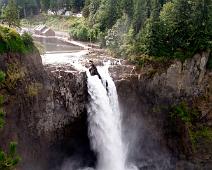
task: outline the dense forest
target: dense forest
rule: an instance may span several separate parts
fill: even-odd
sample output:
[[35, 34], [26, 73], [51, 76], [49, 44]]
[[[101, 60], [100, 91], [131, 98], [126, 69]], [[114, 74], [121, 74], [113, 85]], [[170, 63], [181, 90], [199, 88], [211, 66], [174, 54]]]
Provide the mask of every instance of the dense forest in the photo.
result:
[[[15, 1], [18, 6], [20, 10], [21, 17], [28, 17], [30, 16], [39, 14], [41, 11], [45, 12], [49, 10], [50, 10], [56, 13], [57, 11], [63, 9], [61, 10], [67, 11], [65, 10], [70, 10], [74, 12], [78, 12], [81, 11], [84, 5], [84, 0], [15, 0]], [[0, 5], [1, 7], [4, 6], [8, 4], [8, 0], [0, 0]]]
[[[158, 109], [158, 103], [154, 104], [154, 108], [148, 109], [155, 114], [159, 110], [167, 112], [168, 128], [168, 133], [173, 134], [177, 136], [177, 141], [187, 135], [188, 141], [183, 141], [182, 144], [187, 143], [192, 147], [198, 144], [203, 145], [198, 139], [205, 138], [211, 143], [212, 136], [211, 125], [206, 125], [205, 120], [210, 111], [207, 111], [207, 107], [210, 107], [211, 99], [211, 84], [205, 81], [203, 86], [207, 85], [206, 89], [207, 95], [201, 97], [201, 102], [205, 102], [204, 108], [206, 114], [202, 116], [196, 109], [191, 109], [184, 99], [190, 98], [190, 88], [188, 97], [186, 93], [187, 87], [183, 88], [185, 81], [185, 86], [194, 86], [195, 95], [201, 93], [200, 79], [203, 84], [203, 76], [207, 71], [204, 67], [208, 62], [208, 68], [212, 70], [212, 57], [211, 53], [212, 45], [212, 0], [0, 0], [0, 34], [0, 54], [5, 54], [8, 67], [0, 70], [0, 132], [5, 126], [6, 113], [3, 107], [8, 104], [10, 92], [12, 96], [16, 87], [19, 91], [19, 84], [26, 83], [26, 86], [20, 87], [24, 88], [24, 95], [29, 95], [19, 106], [29, 99], [30, 105], [34, 105], [33, 100], [43, 100], [43, 96], [39, 99], [40, 83], [43, 90], [48, 91], [35, 77], [42, 73], [35, 73], [36, 76], [29, 80], [30, 85], [28, 85], [28, 77], [24, 78], [25, 74], [25, 67], [22, 75], [22, 69], [15, 65], [16, 60], [9, 61], [12, 53], [19, 54], [25, 58], [27, 54], [37, 55], [41, 61], [36, 45], [31, 35], [25, 32], [19, 34], [16, 30], [8, 27], [20, 27], [33, 28], [38, 25], [45, 24], [50, 27], [46, 21], [50, 21], [55, 25], [66, 25], [67, 30], [57, 29], [51, 28], [55, 31], [65, 32], [67, 37], [76, 40], [85, 41], [89, 42], [98, 43], [95, 48], [101, 46], [102, 50], [100, 49], [96, 50], [98, 55], [109, 51], [111, 55], [133, 61], [139, 69], [147, 69], [149, 81], [145, 84], [146, 77], [140, 78], [143, 73], [139, 72], [138, 82], [134, 81], [132, 74], [137, 68], [132, 65], [132, 70], [129, 74], [133, 79], [128, 82], [137, 88], [128, 90], [130, 94], [134, 90], [131, 97], [137, 99], [134, 93], [141, 97], [143, 92], [138, 90], [142, 84], [150, 89], [154, 86], [153, 90], [158, 91], [163, 88], [169, 90], [158, 93], [147, 91], [142, 100], [151, 102], [143, 103], [152, 106], [153, 102], [161, 100], [161, 108]], [[16, 147], [17, 143], [12, 141], [9, 145], [8, 150], [3, 150], [0, 146], [0, 170], [9, 170], [14, 169], [21, 159], [16, 152]], [[170, 70], [170, 75], [164, 73], [167, 77], [158, 76], [158, 86], [148, 84], [153, 75], [164, 67], [166, 68], [166, 61], [183, 60], [192, 57], [199, 52], [201, 58], [192, 65], [192, 61], [187, 63], [193, 66], [186, 68], [182, 63], [174, 65], [178, 68]], [[162, 108], [165, 101], [179, 100], [170, 95], [172, 99], [166, 98], [168, 95], [173, 83], [178, 85], [173, 86], [173, 96], [179, 91], [182, 95], [181, 103], [172, 104], [170, 114], [167, 108]], [[153, 68], [150, 64], [145, 65], [145, 61], [152, 61], [152, 65], [157, 62], [161, 64], [157, 69]], [[159, 85], [164, 79], [171, 80], [171, 85], [167, 84]], [[68, 11], [72, 14], [83, 13], [79, 15], [68, 16], [64, 14]], [[36, 69], [29, 70], [29, 78], [32, 71], [37, 71], [37, 66]], [[62, 81], [60, 74], [55, 81]], [[124, 84], [123, 93], [129, 87]], [[200, 105], [195, 97], [194, 105]], [[29, 23], [30, 27], [24, 26], [24, 22]], [[188, 146], [181, 145], [183, 151]], [[45, 21], [40, 22], [40, 18], [44, 18]], [[105, 94], [109, 91], [106, 86]], [[122, 79], [118, 83], [126, 81]], [[66, 108], [61, 111], [64, 114]], [[207, 52], [207, 57], [203, 56]], [[30, 62], [35, 62], [29, 58]], [[52, 90], [52, 94], [57, 93]], [[149, 65], [152, 69], [148, 70]], [[34, 22], [37, 18], [38, 22]], [[65, 31], [69, 31], [69, 35]], [[86, 45], [86, 49], [90, 48]]]
[[[84, 19], [71, 25], [70, 34], [74, 39], [86, 41], [100, 41], [102, 46], [105, 46], [117, 56], [127, 57], [135, 55], [144, 55], [160, 57], [177, 58], [184, 58], [192, 56], [195, 53], [211, 49], [212, 43], [212, 30], [210, 29], [212, 26], [212, 0], [129, 0], [16, 0], [17, 6], [19, 7], [20, 17], [26, 17], [39, 14], [40, 12], [45, 13], [50, 10], [56, 14], [61, 10], [63, 15], [67, 11], [78, 12], [82, 12]], [[7, 3], [7, 0], [1, 0], [1, 7], [4, 8]]]
[[151, 56], [164, 57], [176, 57], [180, 58], [190, 56], [197, 52], [210, 49], [212, 44], [212, 30], [210, 29], [212, 26], [212, 1], [208, 0], [129, 0], [103, 0], [99, 1], [93, 0], [87, 0], [83, 11], [84, 16], [88, 18], [88, 24], [92, 28], [96, 28], [106, 36], [105, 41], [106, 45], [114, 52], [119, 55], [126, 56], [135, 53], [146, 54]]

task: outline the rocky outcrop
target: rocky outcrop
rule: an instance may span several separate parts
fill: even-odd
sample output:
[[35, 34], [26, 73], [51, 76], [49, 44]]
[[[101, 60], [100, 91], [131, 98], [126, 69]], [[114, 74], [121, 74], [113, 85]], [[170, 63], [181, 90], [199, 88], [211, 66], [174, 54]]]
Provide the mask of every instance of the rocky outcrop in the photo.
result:
[[[87, 133], [87, 121], [86, 106], [88, 99], [86, 74], [75, 70], [70, 66], [66, 65], [57, 67], [50, 65], [43, 67], [41, 59], [37, 51], [32, 54], [25, 55], [15, 54], [5, 54], [0, 56], [0, 69], [7, 73], [5, 84], [1, 87], [0, 92], [5, 96], [4, 108], [6, 115], [6, 124], [0, 135], [0, 145], [7, 149], [7, 144], [11, 141], [18, 141], [18, 152], [22, 159], [18, 167], [21, 170], [60, 170], [62, 164], [69, 167], [70, 158], [73, 170], [82, 167], [92, 167], [95, 163], [95, 155], [90, 149], [89, 141]], [[199, 109], [204, 120], [207, 125], [211, 127], [211, 84], [212, 82], [211, 73], [206, 73], [206, 65], [208, 57], [208, 53], [198, 54], [184, 62], [175, 61], [164, 68], [153, 68], [148, 66], [143, 68], [139, 68], [124, 61], [118, 60], [114, 60], [114, 64], [110, 69], [111, 74], [116, 82], [120, 104], [123, 115], [124, 138], [128, 146], [129, 158], [130, 162], [134, 162], [140, 169], [161, 169], [165, 170], [178, 169], [196, 169], [200, 168], [210, 169], [210, 154], [202, 164], [198, 164], [194, 162], [192, 148], [187, 126], [178, 119], [176, 123], [181, 134], [170, 135], [170, 124], [169, 119], [171, 107], [183, 101], [194, 104], [194, 100], [200, 105]], [[207, 94], [207, 101], [198, 102], [198, 98]]]
[[49, 92], [46, 101], [45, 113], [41, 113], [37, 127], [40, 133], [49, 133], [49, 131], [64, 127], [68, 122], [71, 122], [80, 117], [82, 113], [86, 113], [87, 95], [87, 91], [86, 76], [85, 72], [72, 71], [71, 72], [72, 68], [60, 68], [63, 69], [52, 67], [46, 67], [45, 69], [48, 74], [50, 84], [47, 87]]
[[4, 71], [7, 75], [4, 85], [1, 88], [1, 94], [3, 94], [5, 98], [4, 107], [6, 114], [6, 124], [1, 132], [0, 139], [0, 145], [6, 149], [9, 141], [18, 141], [18, 153], [22, 160], [19, 164], [18, 169], [25, 170], [32, 169], [30, 170], [59, 169], [65, 158], [72, 157], [78, 157], [82, 156], [81, 161], [76, 166], [93, 164], [94, 156], [90, 150], [89, 141], [87, 135], [87, 117], [86, 113], [87, 93], [86, 77], [85, 73], [76, 72], [72, 68], [68, 67], [63, 69], [48, 66], [44, 69], [40, 56], [36, 50], [31, 54], [26, 55], [14, 54], [7, 54], [1, 55], [0, 69]]
[[[143, 71], [150, 68], [137, 69], [135, 66], [130, 65], [126, 66], [115, 66], [110, 69], [111, 73], [116, 81], [121, 108], [123, 112], [123, 124], [128, 141], [126, 141], [129, 145], [130, 160], [139, 160], [140, 162], [139, 168], [150, 167], [164, 169], [171, 169], [183, 165], [175, 164], [178, 159], [182, 160], [193, 159], [192, 145], [189, 136], [188, 128], [179, 122], [177, 125], [180, 131], [180, 136], [170, 136], [169, 133], [170, 128], [169, 115], [170, 108], [174, 105], [178, 104], [183, 101], [190, 103], [195, 99], [205, 95], [208, 90], [208, 84], [211, 79], [206, 72], [206, 64], [208, 59], [209, 53], [203, 52], [202, 54], [198, 54], [182, 63], [179, 61], [175, 61], [168, 66], [168, 69], [164, 71], [158, 71], [164, 68], [157, 68], [157, 70], [151, 70], [147, 73]], [[200, 165], [195, 165], [192, 163], [187, 163], [188, 166], [198, 167]], [[200, 168], [204, 168], [204, 166], [209, 166], [210, 161], [206, 161], [207, 163]], [[211, 106], [207, 110], [207, 111], [211, 110]], [[207, 113], [202, 113], [200, 114], [204, 115]], [[209, 112], [206, 116], [210, 116]], [[172, 124], [171, 126], [176, 126]]]

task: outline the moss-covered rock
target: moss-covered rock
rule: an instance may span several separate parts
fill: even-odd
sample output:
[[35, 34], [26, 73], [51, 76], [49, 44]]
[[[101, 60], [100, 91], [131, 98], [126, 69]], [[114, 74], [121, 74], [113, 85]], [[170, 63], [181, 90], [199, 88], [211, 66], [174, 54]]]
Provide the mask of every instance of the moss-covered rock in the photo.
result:
[[32, 39], [30, 35], [26, 33], [25, 32], [22, 36], [15, 30], [2, 25], [0, 25], [0, 54], [5, 53], [11, 52], [15, 53], [15, 52], [23, 54], [29, 52], [31, 52], [34, 48], [33, 40]]

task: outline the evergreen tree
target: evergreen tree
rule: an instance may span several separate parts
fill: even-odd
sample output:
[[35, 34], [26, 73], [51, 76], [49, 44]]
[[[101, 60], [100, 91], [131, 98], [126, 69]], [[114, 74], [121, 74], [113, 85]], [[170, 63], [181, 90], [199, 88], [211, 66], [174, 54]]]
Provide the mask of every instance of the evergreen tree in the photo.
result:
[[97, 17], [96, 20], [99, 25], [99, 27], [101, 31], [105, 31], [109, 28], [113, 28], [112, 27], [116, 22], [118, 18], [119, 18], [121, 13], [120, 12], [120, 4], [118, 0], [102, 0], [101, 3], [101, 4], [97, 13]]
[[48, 0], [40, 0], [41, 7], [42, 11], [43, 11], [47, 12], [50, 7], [50, 1]]
[[94, 25], [96, 22], [97, 10], [98, 12], [101, 2], [101, 0], [90, 0], [89, 9], [89, 23], [92, 25]]
[[212, 29], [211, 31], [212, 25], [212, 4], [211, 0], [195, 0], [194, 3], [193, 12], [194, 10], [193, 19], [193, 34], [190, 39], [191, 39], [192, 48], [194, 48], [194, 50], [206, 50], [212, 47], [212, 44], [208, 43], [212, 40]]
[[145, 22], [148, 17], [149, 9], [150, 8], [149, 4], [149, 0], [135, 0], [134, 3], [134, 8], [133, 21], [132, 23], [135, 34], [139, 33]]
[[133, 0], [122, 0], [121, 8], [125, 14], [127, 14], [130, 19], [134, 18], [133, 17], [133, 11], [134, 9]]
[[89, 8], [90, 2], [90, 0], [86, 0], [85, 3], [83, 10], [83, 13], [82, 13], [85, 18], [88, 18], [90, 14]]
[[6, 22], [9, 26], [10, 27], [20, 27], [19, 9], [18, 8], [14, 1], [15, 0], [9, 0], [8, 4], [4, 10], [3, 11], [3, 17], [2, 15], [4, 22]]

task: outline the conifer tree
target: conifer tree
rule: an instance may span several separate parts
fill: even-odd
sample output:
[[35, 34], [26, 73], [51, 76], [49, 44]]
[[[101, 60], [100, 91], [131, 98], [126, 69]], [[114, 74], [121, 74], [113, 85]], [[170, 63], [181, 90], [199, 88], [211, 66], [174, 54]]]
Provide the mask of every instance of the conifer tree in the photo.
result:
[[10, 27], [20, 27], [19, 9], [18, 8], [14, 1], [15, 0], [9, 0], [8, 4], [4, 10], [3, 11], [3, 15], [2, 15], [4, 22], [6, 22], [9, 26]]

